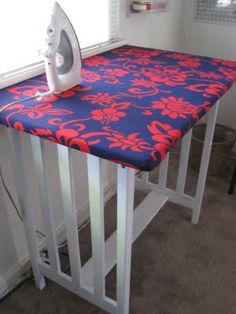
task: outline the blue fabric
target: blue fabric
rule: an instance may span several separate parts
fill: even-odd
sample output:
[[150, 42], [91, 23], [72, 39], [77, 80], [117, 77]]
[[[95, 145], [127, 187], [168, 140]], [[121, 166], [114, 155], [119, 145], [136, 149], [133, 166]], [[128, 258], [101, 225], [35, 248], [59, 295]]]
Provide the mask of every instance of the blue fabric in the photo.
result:
[[170, 149], [214, 104], [232, 85], [236, 79], [236, 62], [172, 52], [129, 46], [124, 46], [119, 48], [84, 60], [81, 85], [73, 88], [61, 94], [45, 97], [40, 101], [35, 100], [21, 101], [25, 97], [34, 95], [38, 91], [42, 92], [48, 90], [45, 75], [33, 78], [16, 85], [0, 91], [0, 107], [18, 99], [18, 104], [13, 105], [0, 114], [0, 123], [31, 134], [119, 163], [142, 170], [149, 171], [158, 165], [163, 160]]

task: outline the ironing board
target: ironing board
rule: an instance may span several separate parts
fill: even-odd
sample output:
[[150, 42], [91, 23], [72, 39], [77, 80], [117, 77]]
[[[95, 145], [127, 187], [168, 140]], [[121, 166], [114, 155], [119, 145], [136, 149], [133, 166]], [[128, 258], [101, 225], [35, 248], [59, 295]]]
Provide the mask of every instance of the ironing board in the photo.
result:
[[[236, 81], [236, 62], [127, 45], [86, 59], [83, 64], [81, 84], [61, 94], [46, 97], [41, 101], [34, 100], [20, 101], [26, 97], [48, 90], [44, 74], [0, 91], [0, 106], [16, 100], [20, 102], [5, 110], [0, 116], [0, 124], [11, 128], [2, 127], [0, 135], [8, 136], [20, 204], [23, 211], [26, 234], [36, 285], [42, 290], [45, 285], [44, 276], [47, 277], [110, 313], [129, 313], [130, 270], [132, 244], [168, 200], [192, 210], [192, 222], [197, 223], [199, 218], [214, 131], [219, 100]], [[77, 149], [87, 154], [92, 246], [92, 257], [85, 265], [81, 265], [76, 216], [74, 182], [71, 155], [72, 149]], [[58, 162], [71, 270], [71, 276], [61, 271], [50, 203], [49, 187], [45, 149], [45, 139], [58, 144]], [[41, 260], [37, 244], [32, 214], [29, 205], [25, 180], [26, 175], [22, 166], [22, 148], [20, 132], [24, 132], [34, 135], [31, 139], [40, 193], [50, 261], [50, 266]], [[209, 111], [204, 146], [195, 197], [184, 194], [191, 140], [192, 126]], [[103, 163], [105, 159], [117, 163], [117, 230], [108, 240], [104, 241], [104, 202]], [[169, 150], [181, 139], [181, 149], [176, 190], [167, 188], [167, 181]], [[117, 297], [115, 301], [105, 295], [105, 276], [117, 264]], [[134, 188], [149, 192], [141, 204], [134, 210]], [[149, 182], [149, 171], [159, 166], [159, 178], [156, 184]]]

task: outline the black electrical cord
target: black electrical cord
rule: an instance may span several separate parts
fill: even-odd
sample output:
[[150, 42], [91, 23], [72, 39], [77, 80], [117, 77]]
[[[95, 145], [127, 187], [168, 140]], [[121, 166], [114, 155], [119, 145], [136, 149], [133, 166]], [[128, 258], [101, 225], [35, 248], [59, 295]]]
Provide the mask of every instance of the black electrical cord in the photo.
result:
[[[21, 213], [15, 202], [13, 197], [5, 181], [1, 167], [0, 168], [0, 177], [2, 184], [3, 187], [12, 205], [16, 212], [19, 219], [23, 222], [23, 218]], [[46, 235], [42, 232], [38, 230], [36, 230], [36, 233], [41, 236], [41, 237], [46, 238]], [[59, 254], [69, 258], [69, 254], [65, 252], [59, 250]], [[82, 230], [90, 221], [88, 219], [78, 230], [78, 231]], [[58, 246], [58, 250], [59, 249], [63, 247], [67, 244], [67, 241], [65, 241], [65, 242]], [[45, 251], [41, 253], [45, 253], [48, 254], [46, 249]], [[69, 270], [68, 268], [67, 272]]]
[[[21, 222], [22, 221], [23, 221], [22, 215], [15, 202], [12, 195], [11, 194], [7, 186], [4, 178], [3, 175], [1, 167], [0, 168], [0, 176], [3, 187], [6, 193], [7, 194], [10, 201], [17, 214], [17, 215]], [[42, 232], [38, 230], [36, 230], [36, 234], [37, 232], [40, 236], [45, 237], [47, 236]]]
[[0, 166], [0, 173], [1, 181], [5, 191], [8, 196], [8, 197], [11, 202], [11, 203], [15, 210], [20, 220], [23, 221], [22, 215], [20, 213], [19, 209], [18, 209], [14, 200], [5, 182], [1, 168]]
[[[21, 214], [19, 209], [16, 204], [11, 193], [8, 188], [3, 175], [1, 167], [0, 168], [0, 178], [5, 191], [8, 196], [9, 199], [12, 205], [15, 210], [20, 221], [23, 221], [22, 214]], [[46, 238], [46, 235], [42, 232], [38, 230], [36, 230], [36, 234], [37, 233], [41, 236], [45, 238]], [[89, 220], [85, 222], [78, 230], [79, 231], [85, 227], [89, 222]], [[66, 240], [63, 244], [59, 245], [58, 249], [66, 245], [67, 243], [67, 241]]]

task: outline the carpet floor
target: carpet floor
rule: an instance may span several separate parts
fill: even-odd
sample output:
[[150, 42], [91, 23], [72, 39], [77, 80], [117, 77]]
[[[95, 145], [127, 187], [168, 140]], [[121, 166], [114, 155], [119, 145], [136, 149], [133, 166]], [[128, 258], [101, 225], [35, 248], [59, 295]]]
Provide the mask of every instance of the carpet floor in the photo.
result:
[[[222, 176], [208, 177], [206, 186], [201, 215], [198, 225], [190, 224], [191, 211], [187, 209], [168, 202], [133, 245], [130, 308], [130, 313], [141, 314], [229, 314], [236, 313], [236, 221], [236, 191], [234, 195], [227, 194], [230, 176], [230, 172], [225, 172]], [[16, 290], [1, 301], [0, 306], [0, 314], [100, 314], [104, 312], [56, 284], [47, 279], [47, 287], [42, 291], [37, 290], [31, 278], [20, 285]], [[106, 238], [114, 230], [116, 225], [115, 213], [116, 195], [106, 204]], [[88, 225], [80, 233], [81, 251], [83, 262], [91, 255], [90, 226]], [[176, 155], [172, 153], [168, 182], [169, 187], [174, 187], [176, 183], [177, 159]], [[107, 296], [115, 296], [115, 281], [116, 273], [114, 268], [106, 278]], [[196, 181], [197, 173], [190, 169], [186, 189], [188, 193], [193, 193]], [[69, 272], [67, 250], [65, 246], [60, 252], [62, 270]], [[135, 201], [136, 205], [144, 198], [145, 194], [136, 191]], [[157, 169], [151, 173], [151, 180], [157, 180]]]

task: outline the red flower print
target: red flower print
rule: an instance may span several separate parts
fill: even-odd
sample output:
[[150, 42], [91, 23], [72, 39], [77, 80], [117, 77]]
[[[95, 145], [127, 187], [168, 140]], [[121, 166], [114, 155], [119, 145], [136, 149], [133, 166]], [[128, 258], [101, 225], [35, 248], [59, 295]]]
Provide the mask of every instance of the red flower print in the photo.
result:
[[[30, 97], [36, 95], [37, 92], [43, 93], [48, 91], [48, 86], [46, 85], [37, 85], [39, 86], [31, 85], [26, 85], [22, 86], [18, 86], [12, 87], [7, 89], [7, 91], [13, 94], [20, 95], [14, 97], [15, 100], [20, 100], [20, 98], [19, 96], [21, 95], [25, 97]], [[56, 95], [52, 94], [53, 95], [45, 96], [43, 98], [44, 101], [52, 102], [57, 100], [58, 98]]]
[[211, 102], [207, 101], [205, 101], [203, 105], [203, 108], [205, 112], [208, 112], [212, 107], [212, 106]]
[[101, 80], [101, 78], [100, 74], [96, 72], [83, 69], [82, 70], [82, 81], [87, 82], [91, 82], [91, 83]]
[[80, 138], [79, 136], [79, 132], [75, 130], [71, 129], [61, 129], [56, 132], [55, 136], [57, 140], [57, 142], [69, 147], [73, 147], [78, 149], [84, 152], [89, 153], [90, 151], [89, 147], [85, 139]]
[[110, 122], [114, 122], [119, 120], [121, 118], [126, 116], [126, 113], [125, 113], [121, 111], [117, 111], [116, 109], [109, 107], [111, 108], [100, 109], [94, 110], [90, 113], [92, 114], [92, 119], [99, 121], [101, 121], [102, 124], [109, 124]]
[[26, 106], [23, 104], [15, 104], [13, 105], [12, 105], [6, 108], [5, 111], [11, 111], [15, 109], [21, 110]]
[[151, 102], [153, 103], [152, 107], [156, 109], [162, 109], [161, 114], [163, 115], [167, 115], [173, 119], [180, 118], [186, 119], [188, 114], [196, 119], [198, 118], [198, 111], [197, 107], [188, 102], [183, 100], [183, 98], [176, 98], [172, 96], [166, 98], [164, 97], [161, 98], [161, 101], [155, 101]]
[[204, 78], [215, 79], [219, 79], [223, 76], [221, 75], [220, 75], [214, 72], [209, 72], [199, 71], [197, 72], [200, 76], [200, 77]]
[[17, 121], [17, 123], [16, 121], [13, 125], [13, 128], [19, 131], [24, 131], [24, 127], [22, 123]]
[[110, 94], [106, 93], [102, 93], [98, 92], [100, 93], [90, 95], [82, 96], [81, 97], [82, 100], [90, 101], [91, 103], [96, 104], [104, 105], [106, 104], [110, 104], [116, 101], [114, 100], [119, 97], [115, 96], [111, 96]]
[[109, 107], [114, 108], [120, 110], [128, 109], [130, 107], [131, 103], [129, 102], [123, 102], [121, 103], [114, 103]]
[[29, 118], [34, 119], [39, 119], [46, 115], [64, 115], [71, 114], [72, 112], [68, 110], [62, 109], [54, 109], [52, 105], [53, 104], [45, 103], [41, 103], [30, 107], [26, 106], [21, 110], [20, 110], [16, 113], [21, 114], [26, 114]]
[[74, 90], [72, 89], [68, 89], [70, 90], [67, 90], [59, 94], [58, 95], [57, 93], [58, 97], [64, 98], [68, 98], [72, 97], [76, 94]]
[[150, 78], [151, 81], [156, 82], [162, 83], [168, 86], [174, 86], [185, 83], [186, 80], [188, 76], [188, 74], [184, 72], [179, 72], [181, 71], [177, 68], [165, 68], [161, 70], [159, 69], [150, 70], [148, 71], [144, 69], [143, 72], [146, 77]]
[[212, 58], [214, 59], [211, 59], [211, 64], [214, 64], [212, 65], [219, 63], [224, 66], [235, 67], [236, 67], [236, 61], [225, 60], [216, 58]]
[[92, 86], [91, 85], [89, 86], [78, 85], [72, 88], [72, 90], [73, 90], [76, 95], [77, 93], [78, 92], [87, 92], [92, 89]]
[[196, 68], [200, 66], [201, 64], [200, 59], [198, 58], [188, 58], [188, 59], [178, 62], [178, 64], [184, 67], [192, 68]]
[[207, 97], [207, 96], [212, 95], [216, 95], [219, 99], [223, 93], [227, 91], [227, 87], [225, 85], [216, 83], [215, 84], [211, 84], [205, 89], [205, 93], [203, 95]]
[[106, 75], [112, 76], [116, 76], [121, 77], [127, 75], [129, 72], [122, 69], [117, 68], [115, 69], [106, 69], [104, 73], [106, 77]]
[[185, 88], [192, 91], [197, 92], [198, 92], [202, 93], [205, 89], [207, 86], [207, 84], [193, 84], [195, 85], [190, 85], [186, 87]]
[[110, 64], [110, 60], [104, 57], [100, 56], [93, 56], [88, 58], [83, 61], [84, 63], [85, 64], [89, 66], [93, 66], [106, 65]]
[[208, 97], [212, 95], [215, 95], [219, 97], [217, 98], [221, 97], [222, 94], [227, 91], [227, 87], [224, 85], [219, 83], [215, 83], [213, 84], [200, 84], [190, 85], [185, 88], [187, 89], [196, 92], [202, 93], [203, 96]]
[[232, 68], [231, 70], [227, 68], [222, 67], [221, 66], [218, 70], [228, 79], [234, 82], [236, 81], [236, 71], [232, 71]]
[[149, 87], [153, 87], [155, 84], [155, 83], [149, 80], [141, 79], [135, 79], [131, 81], [133, 87], [134, 86], [141, 86], [149, 88]]
[[168, 57], [172, 59], [183, 60], [185, 60], [189, 58], [189, 55], [184, 54], [180, 53], [170, 53], [165, 55], [167, 56], [165, 57]]
[[139, 138], [138, 137], [139, 133], [133, 133], [127, 136], [127, 137], [120, 133], [116, 132], [112, 133], [112, 136], [106, 137], [106, 139], [113, 143], [109, 145], [109, 148], [114, 148], [118, 147], [122, 150], [126, 150], [129, 149], [135, 152], [141, 152], [148, 149], [149, 150], [151, 149], [149, 144], [143, 140]]
[[153, 62], [150, 58], [149, 56], [140, 56], [142, 57], [137, 57], [139, 58], [135, 59], [135, 63], [139, 64], [140, 65], [147, 65], [151, 63], [153, 63]]
[[131, 55], [133, 57], [138, 57], [136, 58], [145, 57], [150, 57], [159, 55], [162, 52], [155, 50], [150, 50], [139, 48], [131, 47], [129, 48], [121, 48], [111, 51], [114, 53], [120, 54], [123, 55]]
[[155, 150], [153, 150], [152, 155], [151, 153], [153, 159], [157, 161], [156, 153], [159, 152], [162, 160], [165, 158], [166, 154], [171, 147], [176, 143], [178, 139], [180, 139], [182, 134], [180, 130], [176, 129], [172, 129], [171, 125], [162, 123], [158, 121], [154, 120], [147, 127], [151, 134], [153, 134], [152, 139], [156, 142], [155, 146]]
[[39, 128], [32, 129], [31, 127], [30, 132], [33, 136], [34, 135], [44, 138], [48, 140], [56, 143], [57, 142], [51, 130], [47, 129]]
[[38, 136], [56, 143], [58, 143], [66, 146], [75, 148], [81, 150], [81, 151], [89, 153], [90, 151], [89, 145], [93, 145], [98, 143], [100, 140], [96, 137], [99, 136], [107, 135], [109, 133], [105, 132], [95, 132], [85, 133], [81, 135], [80, 132], [81, 131], [85, 129], [85, 125], [81, 125], [81, 126], [78, 130], [70, 129], [60, 129], [55, 132], [53, 132], [49, 129], [44, 129], [40, 128], [30, 129], [30, 133], [34, 135]]
[[151, 116], [154, 114], [149, 110], [145, 110], [141, 113], [145, 116]]
[[188, 77], [188, 73], [186, 72], [180, 71], [180, 69], [176, 67], [177, 68], [170, 68], [166, 67], [163, 72], [169, 79], [175, 83], [185, 83], [185, 82]]

